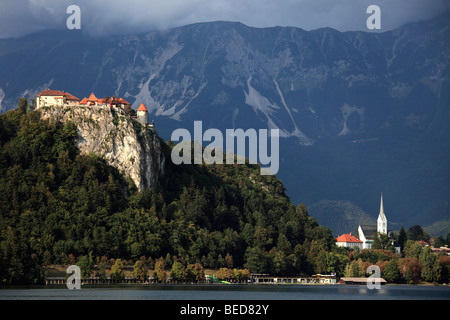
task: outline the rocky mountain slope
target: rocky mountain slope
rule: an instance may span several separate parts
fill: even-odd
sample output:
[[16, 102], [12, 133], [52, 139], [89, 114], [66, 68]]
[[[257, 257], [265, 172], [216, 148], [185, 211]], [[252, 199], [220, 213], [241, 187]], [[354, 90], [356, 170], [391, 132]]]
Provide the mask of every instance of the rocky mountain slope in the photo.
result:
[[319, 204], [323, 200], [350, 201], [376, 219], [380, 192], [384, 192], [386, 212], [389, 220], [405, 226], [418, 223], [425, 225], [448, 219], [450, 170], [446, 164], [449, 156], [450, 142], [449, 91], [450, 27], [448, 15], [434, 20], [411, 24], [383, 33], [359, 32], [341, 32], [328, 28], [309, 31], [291, 27], [251, 28], [240, 23], [218, 22], [196, 24], [159, 32], [104, 39], [93, 39], [77, 31], [45, 32], [17, 39], [0, 39], [0, 96], [2, 110], [13, 108], [19, 96], [32, 96], [45, 88], [63, 89], [81, 98], [94, 91], [97, 96], [116, 95], [124, 97], [136, 108], [143, 102], [147, 106], [161, 136], [167, 141], [175, 128], [193, 129], [193, 120], [203, 120], [203, 128], [256, 128], [280, 128], [280, 176], [293, 203]]
[[86, 107], [82, 106], [69, 106], [65, 107], [55, 106], [39, 108], [43, 120], [48, 119], [52, 122], [72, 122], [76, 124], [78, 136], [76, 140], [76, 144], [82, 154], [88, 154], [93, 153], [105, 159], [108, 164], [116, 168], [126, 176], [132, 179], [139, 190], [155, 187], [159, 178], [164, 175], [165, 157], [161, 149], [161, 142], [156, 132], [153, 128], [144, 127], [132, 119], [120, 108], [105, 106]]

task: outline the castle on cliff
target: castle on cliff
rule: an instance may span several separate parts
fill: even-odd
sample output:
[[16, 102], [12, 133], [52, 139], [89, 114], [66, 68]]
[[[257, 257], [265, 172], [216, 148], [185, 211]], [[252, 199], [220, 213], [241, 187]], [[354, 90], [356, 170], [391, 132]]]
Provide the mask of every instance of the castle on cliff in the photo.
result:
[[[112, 96], [114, 97], [97, 98], [93, 93], [87, 98], [83, 98], [80, 102], [80, 99], [67, 92], [58, 90], [45, 89], [36, 96], [36, 108], [39, 108], [47, 106], [69, 106], [73, 105], [84, 106], [107, 106], [112, 108], [115, 107], [125, 109], [131, 109], [131, 104], [121, 97]], [[154, 127], [153, 122], [149, 123], [148, 118], [148, 110], [142, 102], [135, 115], [131, 115], [131, 118], [135, 119], [144, 126]]]

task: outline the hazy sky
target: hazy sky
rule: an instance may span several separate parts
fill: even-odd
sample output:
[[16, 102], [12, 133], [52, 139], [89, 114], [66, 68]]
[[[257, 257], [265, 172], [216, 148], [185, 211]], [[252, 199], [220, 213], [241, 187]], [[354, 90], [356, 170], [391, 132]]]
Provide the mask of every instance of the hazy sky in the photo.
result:
[[358, 30], [366, 30], [366, 20], [370, 15], [365, 12], [369, 5], [378, 5], [381, 10], [381, 31], [386, 31], [409, 22], [428, 19], [445, 12], [449, 12], [450, 0], [255, 0], [106, 0], [0, 0], [0, 38], [19, 36], [45, 29], [56, 28], [66, 28], [66, 20], [71, 15], [65, 12], [69, 5], [78, 5], [81, 10], [81, 29], [95, 35], [144, 32], [156, 29], [164, 29], [199, 22], [222, 20], [227, 21], [239, 21], [247, 25], [257, 27], [284, 26], [294, 26], [309, 30], [325, 27], [331, 27], [341, 31]]

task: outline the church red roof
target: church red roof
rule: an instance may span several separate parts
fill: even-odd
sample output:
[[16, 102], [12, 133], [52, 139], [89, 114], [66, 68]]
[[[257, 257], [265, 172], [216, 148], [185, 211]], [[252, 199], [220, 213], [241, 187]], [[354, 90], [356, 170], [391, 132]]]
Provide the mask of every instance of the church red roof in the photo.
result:
[[148, 111], [144, 104], [142, 102], [141, 104], [137, 111], [144, 111], [148, 112]]
[[340, 236], [337, 238], [337, 242], [349, 242], [358, 243], [362, 243], [362, 241], [355, 237], [351, 235], [351, 233], [349, 234], [344, 234]]

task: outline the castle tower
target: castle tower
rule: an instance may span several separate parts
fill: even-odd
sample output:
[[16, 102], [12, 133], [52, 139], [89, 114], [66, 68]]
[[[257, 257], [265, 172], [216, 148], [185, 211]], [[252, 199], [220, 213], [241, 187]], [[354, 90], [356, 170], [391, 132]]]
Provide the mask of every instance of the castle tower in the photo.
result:
[[144, 104], [142, 102], [141, 104], [137, 111], [137, 118], [140, 123], [145, 126], [148, 124], [148, 111]]
[[383, 199], [383, 195], [381, 194], [380, 210], [379, 215], [377, 221], [377, 232], [380, 233], [387, 234], [387, 220], [386, 216], [384, 212]]

